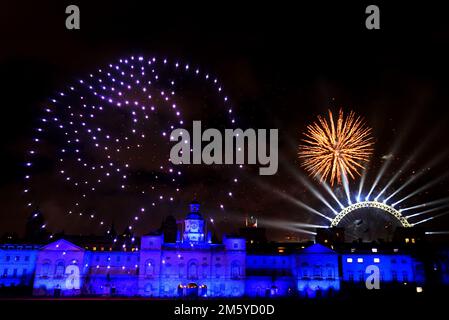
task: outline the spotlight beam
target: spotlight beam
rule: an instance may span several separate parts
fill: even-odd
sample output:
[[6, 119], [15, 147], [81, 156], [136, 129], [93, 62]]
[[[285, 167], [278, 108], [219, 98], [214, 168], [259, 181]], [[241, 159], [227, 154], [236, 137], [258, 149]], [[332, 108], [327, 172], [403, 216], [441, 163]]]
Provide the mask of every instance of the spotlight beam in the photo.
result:
[[369, 192], [366, 197], [367, 201], [368, 200], [373, 191], [379, 182], [385, 172], [388, 168], [391, 162], [391, 158], [388, 158], [384, 163], [381, 168], [375, 179], [374, 183], [373, 183]]
[[403, 198], [399, 200], [392, 204], [392, 206], [395, 206], [410, 198], [423, 191], [431, 187], [447, 177], [448, 173], [445, 174], [439, 177], [419, 188], [414, 191]]
[[412, 224], [412, 226], [416, 226], [416, 225], [424, 223], [429, 221], [440, 217], [449, 214], [449, 211], [442, 213], [432, 217], [422, 220]]
[[[414, 110], [414, 111], [409, 119], [410, 119], [405, 125], [405, 127], [400, 132], [402, 133], [400, 137], [395, 142], [389, 153], [389, 154], [394, 155], [399, 148], [402, 143], [403, 140], [408, 133], [415, 119], [416, 113], [417, 110]], [[374, 182], [369, 192], [366, 197], [366, 200], [369, 200], [369, 198], [375, 188], [386, 171], [390, 165], [392, 161], [392, 157], [389, 157], [382, 165], [380, 170], [376, 177]]]
[[421, 204], [405, 208], [401, 209], [401, 212], [403, 212], [407, 211], [421, 208], [436, 205], [442, 203], [447, 202], [449, 201], [449, 197], [445, 197], [447, 198], [444, 198]]
[[[299, 173], [289, 165], [285, 164], [285, 166], [290, 173], [300, 182], [318, 199], [325, 205], [336, 215], [338, 214], [338, 211], [333, 208], [330, 204], [318, 190], [310, 183], [306, 177]], [[285, 161], [283, 161], [283, 163], [288, 163]]]
[[429, 232], [425, 232], [426, 235], [445, 235], [449, 234], [449, 231], [433, 231]]
[[416, 174], [412, 175], [405, 183], [394, 192], [385, 199], [385, 201], [387, 201], [394, 197], [394, 196], [400, 192], [418, 178], [420, 177], [427, 172], [427, 168], [430, 168], [434, 166], [440, 162], [444, 158], [447, 153], [441, 153], [440, 155], [436, 157], [426, 164], [422, 170]]
[[349, 185], [349, 183], [346, 174], [342, 174], [342, 181], [347, 198], [348, 204], [349, 205], [353, 204], [352, 203], [350, 194]]
[[273, 192], [282, 198], [294, 204], [299, 207], [308, 211], [325, 219], [329, 221], [332, 221], [332, 219], [301, 201], [295, 198], [290, 195], [285, 193], [278, 190], [273, 190]]
[[298, 232], [311, 235], [315, 236], [318, 234], [315, 232], [299, 228], [295, 228], [295, 231]]
[[282, 198], [297, 206], [325, 219], [329, 221], [332, 221], [332, 219], [301, 201], [286, 193], [272, 187], [264, 183], [259, 180], [254, 181], [261, 187], [266, 190], [272, 192]]
[[395, 174], [378, 194], [375, 198], [376, 202], [382, 194], [391, 186], [404, 171], [408, 169], [411, 164], [418, 154], [420, 154], [423, 150], [428, 145], [429, 141], [433, 138], [440, 128], [441, 124], [439, 125], [434, 127], [434, 128], [431, 133], [427, 135], [425, 139], [422, 140], [420, 144], [414, 151], [411, 156], [409, 156], [407, 161], [403, 164]]
[[419, 216], [425, 214], [438, 211], [442, 209], [447, 208], [449, 205], [449, 204], [447, 204], [434, 208], [430, 209], [420, 212], [406, 216], [407, 219]]
[[323, 180], [322, 185], [327, 192], [331, 195], [333, 199], [337, 202], [341, 209], [345, 208], [344, 207], [342, 203], [339, 200], [327, 183], [328, 182], [324, 181]]
[[305, 234], [312, 235], [316, 236], [316, 232], [315, 232], [297, 227], [294, 226], [291, 221], [277, 221], [269, 219], [262, 219], [260, 222], [265, 225], [268, 225], [273, 228], [290, 231], [303, 233]]
[[363, 172], [361, 178], [359, 186], [358, 194], [356, 199], [359, 203], [361, 194], [363, 188], [367, 173], [367, 169], [368, 171], [367, 167]]
[[316, 229], [317, 228], [321, 228], [326, 229], [330, 227], [327, 225], [319, 225], [304, 223], [292, 223], [294, 226], [302, 228], [312, 228]]

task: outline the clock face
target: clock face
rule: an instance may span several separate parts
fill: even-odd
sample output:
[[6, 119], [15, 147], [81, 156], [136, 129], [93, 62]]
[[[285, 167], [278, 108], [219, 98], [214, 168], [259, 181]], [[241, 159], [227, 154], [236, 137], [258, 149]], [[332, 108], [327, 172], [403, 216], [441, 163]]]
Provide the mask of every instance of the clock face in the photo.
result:
[[190, 227], [190, 229], [195, 231], [196, 230], [198, 229], [198, 223], [196, 222], [191, 222]]

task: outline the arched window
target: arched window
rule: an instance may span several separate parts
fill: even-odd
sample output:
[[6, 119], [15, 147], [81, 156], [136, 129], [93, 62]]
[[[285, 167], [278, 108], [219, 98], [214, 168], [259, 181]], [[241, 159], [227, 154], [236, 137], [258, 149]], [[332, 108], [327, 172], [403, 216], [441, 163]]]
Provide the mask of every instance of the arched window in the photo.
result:
[[169, 277], [171, 273], [171, 265], [170, 263], [166, 263], [164, 266], [164, 274], [167, 276], [165, 277]]
[[393, 270], [392, 273], [392, 281], [396, 282], [397, 281], [398, 281], [397, 271]]
[[65, 270], [65, 265], [63, 260], [60, 260], [56, 262], [55, 273], [55, 277], [58, 278], [62, 278], [64, 276]]
[[231, 264], [231, 278], [239, 278], [240, 276], [240, 263], [237, 261], [233, 261]]
[[197, 279], [198, 277], [198, 265], [196, 261], [190, 261], [188, 265], [188, 278], [191, 279]]
[[152, 285], [153, 284], [149, 283], [145, 285], [144, 291], [145, 295], [151, 295], [152, 293], [153, 287], [152, 289]]
[[301, 265], [301, 268], [302, 278], [308, 278], [310, 277], [309, 268], [309, 264], [307, 262], [303, 262]]
[[46, 277], [49, 276], [51, 264], [50, 260], [45, 260], [42, 265], [42, 269], [41, 272], [42, 276]]
[[154, 264], [152, 260], [147, 260], [145, 263], [145, 276], [150, 277], [152, 277], [154, 274]]

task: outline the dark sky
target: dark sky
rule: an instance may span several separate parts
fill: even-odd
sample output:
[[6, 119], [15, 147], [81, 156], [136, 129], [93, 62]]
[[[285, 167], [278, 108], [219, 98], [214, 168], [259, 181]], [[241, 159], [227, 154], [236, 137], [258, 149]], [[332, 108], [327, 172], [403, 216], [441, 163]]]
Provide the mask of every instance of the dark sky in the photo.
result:
[[[206, 5], [153, 4], [143, 5], [138, 2], [85, 2], [79, 3], [81, 14], [81, 31], [65, 29], [65, 4], [19, 3], [11, 1], [3, 4], [0, 16], [0, 54], [2, 117], [0, 148], [3, 162], [0, 183], [0, 232], [11, 231], [23, 232], [25, 221], [30, 212], [22, 195], [24, 157], [43, 103], [60, 90], [80, 77], [125, 55], [137, 54], [162, 56], [181, 59], [211, 70], [217, 75], [233, 102], [242, 128], [279, 128], [280, 164], [278, 175], [260, 178], [252, 168], [239, 176], [240, 182], [234, 193], [234, 199], [226, 201], [226, 210], [217, 210], [218, 193], [230, 188], [224, 177], [234, 173], [235, 168], [192, 170], [183, 182], [183, 193], [174, 204], [161, 206], [139, 222], [137, 229], [138, 233], [146, 232], [159, 225], [163, 217], [170, 213], [181, 219], [185, 213], [187, 202], [194, 198], [204, 204], [204, 214], [216, 219], [216, 228], [231, 229], [242, 225], [245, 214], [254, 214], [261, 218], [322, 224], [322, 220], [274, 194], [272, 190], [284, 192], [319, 210], [327, 210], [291, 172], [304, 174], [295, 155], [305, 126], [330, 109], [353, 110], [364, 117], [372, 129], [377, 144], [366, 183], [370, 186], [383, 162], [382, 157], [390, 154], [396, 141], [401, 141], [389, 168], [379, 185], [383, 186], [423, 142], [425, 147], [391, 188], [399, 187], [412, 173], [422, 170], [427, 163], [448, 150], [448, 58], [449, 26], [441, 8], [408, 5], [395, 7], [381, 5], [381, 30], [370, 31], [365, 29], [365, 4], [332, 5], [321, 3], [311, 6], [275, 3], [244, 5], [225, 2]], [[40, 171], [40, 194], [45, 191], [47, 198], [39, 204], [49, 223], [49, 230], [81, 233], [102, 232], [85, 217], [66, 217], [61, 208], [70, 196], [55, 185], [46, 185], [47, 178], [54, 177], [51, 161], [47, 159]], [[408, 201], [410, 206], [448, 196], [448, 178], [443, 180]], [[449, 171], [447, 153], [443, 160], [407, 189], [405, 195]], [[120, 206], [106, 207], [100, 215], [124, 229], [132, 214], [123, 212]], [[449, 217], [445, 216], [425, 224], [426, 230], [449, 230]], [[201, 119], [214, 121], [215, 112], [201, 114]], [[270, 234], [275, 239], [281, 239], [287, 232], [279, 230]], [[315, 182], [314, 187], [325, 193]], [[352, 187], [357, 188], [358, 180]]]

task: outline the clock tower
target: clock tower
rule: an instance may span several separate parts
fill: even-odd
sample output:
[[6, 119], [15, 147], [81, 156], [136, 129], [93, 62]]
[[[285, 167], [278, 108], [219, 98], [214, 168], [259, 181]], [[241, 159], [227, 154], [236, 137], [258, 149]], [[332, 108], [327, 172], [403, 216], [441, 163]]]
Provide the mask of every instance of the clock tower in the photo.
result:
[[184, 222], [184, 229], [183, 240], [190, 242], [204, 242], [205, 240], [204, 220], [201, 215], [199, 211], [201, 205], [194, 200], [190, 205], [190, 211], [186, 218]]

